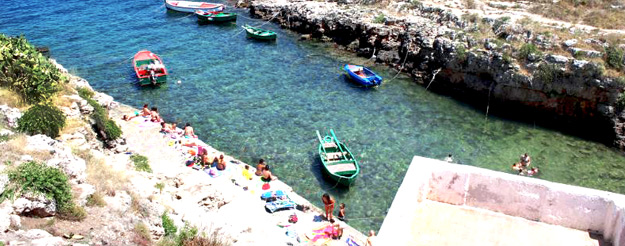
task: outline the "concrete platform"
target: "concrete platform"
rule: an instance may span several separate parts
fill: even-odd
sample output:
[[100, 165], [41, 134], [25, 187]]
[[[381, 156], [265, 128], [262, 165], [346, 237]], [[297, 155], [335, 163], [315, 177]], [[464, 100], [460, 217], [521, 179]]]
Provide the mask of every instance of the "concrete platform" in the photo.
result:
[[600, 245], [598, 241], [591, 238], [588, 232], [538, 222], [481, 209], [453, 205], [432, 201], [426, 201], [419, 204], [416, 209], [415, 217], [412, 221], [411, 232], [412, 241], [409, 245], [466, 246], [482, 246], [486, 245], [513, 246], [523, 245], [542, 246], [566, 245], [571, 246], [596, 246]]

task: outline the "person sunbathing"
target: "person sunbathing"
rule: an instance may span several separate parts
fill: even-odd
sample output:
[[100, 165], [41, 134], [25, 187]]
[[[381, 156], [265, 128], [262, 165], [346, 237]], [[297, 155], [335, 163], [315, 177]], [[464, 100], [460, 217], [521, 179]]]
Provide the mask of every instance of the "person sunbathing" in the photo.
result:
[[149, 108], [148, 109], [148, 104], [144, 104], [143, 108], [140, 115], [145, 117], [147, 116], [151, 116], [152, 114]]
[[529, 155], [526, 153], [520, 157], [520, 161], [524, 168], [525, 167], [529, 167], [531, 163], [531, 159]]
[[527, 175], [529, 176], [533, 176], [537, 174], [539, 170], [538, 171], [538, 167], [535, 167], [531, 168], [531, 169], [527, 171]]
[[161, 122], [161, 128], [160, 132], [165, 133], [170, 133], [172, 132], [170, 126], [171, 125], [164, 122]]
[[123, 115], [122, 118], [122, 120], [127, 121], [129, 121], [134, 118], [138, 116], [137, 115], [133, 116], [131, 116]]
[[211, 167], [210, 166], [211, 162], [210, 163], [210, 158], [209, 158], [207, 149], [202, 149], [202, 153], [200, 153], [200, 156], [199, 161], [201, 165], [203, 168], [207, 166]]
[[258, 163], [256, 168], [255, 175], [258, 176], [262, 176], [264, 170], [266, 165], [265, 162], [265, 160], [261, 158]]
[[152, 107], [151, 112], [151, 121], [154, 122], [161, 122], [162, 120], [162, 119], [159, 114], [158, 111], [157, 107]]
[[216, 166], [218, 170], [225, 170], [226, 168], [226, 162], [225, 162], [223, 154], [222, 153], [219, 157], [219, 158], [218, 160], [216, 156], [217, 161], [217, 165]]
[[184, 136], [188, 138], [197, 138], [197, 135], [194, 134], [194, 129], [192, 128], [190, 123], [186, 123], [186, 124], [184, 128]]
[[270, 170], [270, 169], [269, 165], [266, 165], [263, 170], [261, 180], [265, 182], [269, 182], [273, 180], [277, 180], [277, 176], [274, 176]]
[[310, 238], [312, 242], [315, 242], [320, 239], [325, 239], [330, 238], [335, 239], [339, 239], [342, 237], [343, 233], [343, 228], [341, 228], [339, 223], [333, 223], [335, 224], [330, 224], [322, 228], [315, 230], [313, 230], [311, 236], [313, 236], [314, 237]]
[[174, 122], [170, 124], [169, 127], [170, 132], [175, 133], [178, 135], [182, 135], [183, 131], [180, 129], [178, 129], [175, 122]]
[[245, 179], [248, 180], [252, 180], [253, 178], [251, 173], [249, 169], [250, 168], [249, 165], [245, 165], [244, 169], [242, 170], [242, 174]]

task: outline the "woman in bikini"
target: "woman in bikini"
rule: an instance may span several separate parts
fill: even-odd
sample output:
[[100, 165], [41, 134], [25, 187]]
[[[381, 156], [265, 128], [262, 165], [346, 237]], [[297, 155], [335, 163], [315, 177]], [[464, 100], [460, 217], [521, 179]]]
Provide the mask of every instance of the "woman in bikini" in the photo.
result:
[[325, 207], [325, 211], [326, 219], [329, 221], [333, 221], [332, 215], [333, 217], [333, 212], [335, 201], [329, 194], [325, 193], [322, 196], [322, 202], [323, 202]]
[[190, 138], [197, 138], [197, 137], [194, 133], [194, 132], [193, 128], [192, 128], [190, 123], [186, 123], [184, 130], [184, 136]]

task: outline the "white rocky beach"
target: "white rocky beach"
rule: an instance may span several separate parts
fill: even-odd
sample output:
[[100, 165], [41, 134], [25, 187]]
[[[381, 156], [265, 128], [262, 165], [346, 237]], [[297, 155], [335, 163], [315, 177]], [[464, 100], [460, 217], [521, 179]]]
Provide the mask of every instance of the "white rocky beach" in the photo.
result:
[[[336, 222], [346, 229], [341, 240], [310, 240], [312, 231], [330, 224], [320, 220], [322, 211], [297, 194], [286, 184], [278, 180], [270, 181], [268, 189], [258, 176], [253, 176], [253, 180], [246, 180], [241, 172], [246, 164], [226, 154], [227, 169], [214, 178], [207, 171], [184, 166], [198, 149], [182, 146], [169, 136], [160, 133], [160, 124], [138, 116], [128, 121], [122, 120], [122, 115], [134, 115], [138, 109], [115, 102], [112, 97], [97, 92], [93, 98], [109, 110], [110, 115], [122, 129], [123, 137], [113, 142], [103, 143], [96, 138], [96, 134], [89, 125], [87, 115], [94, 109], [86, 101], [77, 95], [65, 95], [69, 106], [62, 109], [70, 121], [75, 123], [57, 139], [52, 139], [44, 135], [20, 136], [0, 145], [4, 150], [4, 160], [11, 160], [0, 166], [2, 170], [31, 160], [45, 162], [47, 166], [59, 167], [69, 178], [77, 205], [84, 206], [87, 216], [81, 223], [55, 219], [55, 201], [43, 196], [26, 196], [5, 200], [1, 205], [0, 241], [8, 245], [143, 245], [161, 240], [165, 233], [161, 217], [165, 212], [177, 228], [196, 227], [201, 235], [207, 235], [229, 245], [320, 245], [327, 242], [333, 245], [345, 245], [348, 237], [363, 245], [366, 239], [362, 234], [343, 222]], [[271, 213], [265, 209], [266, 202], [259, 197], [264, 193], [279, 190], [284, 191], [288, 197], [297, 204], [297, 208], [278, 211]], [[146, 156], [152, 172], [137, 171], [130, 157], [135, 154]], [[6, 106], [2, 106], [3, 121], [10, 125], [20, 117], [19, 110]], [[85, 80], [68, 74], [71, 86], [92, 89]], [[94, 193], [101, 195], [105, 206], [85, 206]], [[148, 229], [149, 240], [142, 239], [136, 233], [142, 224]], [[207, 148], [210, 156], [223, 154], [198, 139], [196, 143]], [[9, 180], [4, 173], [0, 178], [0, 191]], [[288, 223], [289, 217], [294, 214], [298, 215], [298, 223]], [[249, 168], [253, 174], [255, 168], [252, 164]]]

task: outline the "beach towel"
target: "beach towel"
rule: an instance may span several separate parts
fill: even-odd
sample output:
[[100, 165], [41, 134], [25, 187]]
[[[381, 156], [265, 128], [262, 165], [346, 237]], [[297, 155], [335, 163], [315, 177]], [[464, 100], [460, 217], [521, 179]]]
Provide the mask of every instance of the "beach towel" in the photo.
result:
[[215, 178], [219, 177], [230, 172], [231, 168], [227, 168], [224, 170], [219, 170], [215, 167], [211, 167], [210, 169], [204, 169], [204, 173], [205, 171], [210, 177]]
[[282, 190], [277, 190], [275, 191], [269, 191], [262, 194], [261, 197], [262, 200], [267, 200], [273, 198], [281, 198], [279, 199], [285, 198], [285, 194], [286, 195]]
[[269, 202], [265, 204], [265, 208], [271, 213], [284, 209], [292, 209], [296, 207], [296, 203], [289, 199], [286, 199], [282, 200], [277, 200], [273, 202]]
[[349, 246], [360, 246], [351, 236], [347, 238], [346, 243]]
[[306, 237], [311, 241], [309, 242], [315, 243], [315, 245], [322, 245], [332, 240], [331, 235], [333, 229], [333, 225], [329, 225], [313, 230], [310, 233], [306, 233]]

